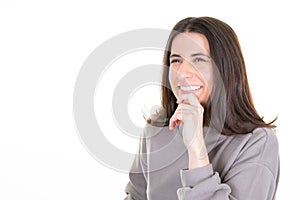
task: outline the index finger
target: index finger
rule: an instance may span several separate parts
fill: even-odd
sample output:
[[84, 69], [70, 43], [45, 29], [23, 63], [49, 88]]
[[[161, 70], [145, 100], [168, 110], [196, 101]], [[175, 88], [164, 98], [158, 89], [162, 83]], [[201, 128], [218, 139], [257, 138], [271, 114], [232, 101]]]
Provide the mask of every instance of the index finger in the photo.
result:
[[201, 105], [198, 99], [194, 93], [189, 93], [185, 94], [182, 94], [179, 96], [178, 103], [185, 103], [193, 106], [200, 107]]

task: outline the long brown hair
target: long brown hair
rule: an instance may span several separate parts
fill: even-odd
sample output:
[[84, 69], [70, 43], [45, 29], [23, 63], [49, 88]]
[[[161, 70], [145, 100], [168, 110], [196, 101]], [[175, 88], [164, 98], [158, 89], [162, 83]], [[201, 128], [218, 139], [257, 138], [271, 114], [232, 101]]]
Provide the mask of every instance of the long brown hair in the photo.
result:
[[[171, 118], [177, 107], [176, 98], [171, 89], [169, 79], [170, 53], [173, 40], [179, 33], [188, 32], [194, 32], [202, 34], [207, 38], [210, 50], [210, 56], [218, 72], [220, 78], [223, 84], [224, 94], [220, 91], [220, 85], [214, 84], [210, 98], [210, 102], [204, 105], [204, 125], [211, 125], [212, 116], [212, 112], [219, 112], [219, 114], [215, 115], [224, 120], [216, 120], [223, 123], [218, 129], [225, 135], [238, 134], [246, 134], [258, 127], [263, 127], [276, 128], [273, 123], [276, 119], [269, 123], [265, 123], [262, 117], [259, 116], [254, 106], [248, 83], [245, 64], [244, 60], [238, 39], [232, 28], [224, 22], [214, 18], [208, 17], [198, 17], [200, 18], [189, 17], [178, 22], [174, 27], [168, 39], [164, 54], [161, 91], [161, 103], [163, 112], [159, 112], [160, 117], [164, 116], [163, 126], [168, 126], [170, 118]], [[216, 108], [212, 110], [212, 99], [218, 98], [216, 105], [215, 103]], [[155, 124], [156, 119], [148, 119], [148, 123]], [[224, 95], [223, 102], [221, 96], [223, 95]]]

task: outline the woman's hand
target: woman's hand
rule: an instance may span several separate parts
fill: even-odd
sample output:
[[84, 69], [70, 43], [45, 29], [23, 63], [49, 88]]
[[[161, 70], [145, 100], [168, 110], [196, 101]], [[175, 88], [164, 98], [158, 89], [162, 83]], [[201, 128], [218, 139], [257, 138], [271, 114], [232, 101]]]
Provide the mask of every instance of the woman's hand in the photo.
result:
[[189, 149], [195, 147], [196, 144], [203, 140], [203, 114], [204, 110], [203, 108], [196, 97], [193, 93], [189, 93], [187, 94], [183, 94], [179, 96], [181, 97], [177, 100], [178, 106], [176, 110], [170, 120], [169, 126], [170, 130], [174, 130], [175, 127], [181, 123], [183, 123], [183, 137], [184, 143], [188, 150]]
[[178, 106], [176, 110], [170, 120], [169, 127], [170, 130], [174, 130], [175, 127], [181, 123], [183, 124], [183, 141], [185, 145], [188, 150], [189, 158], [189, 168], [195, 168], [204, 166], [210, 163], [209, 161], [204, 141], [203, 132], [203, 116], [204, 110], [202, 106], [199, 102], [196, 96], [192, 92], [187, 94], [182, 94], [178, 100], [177, 99]]

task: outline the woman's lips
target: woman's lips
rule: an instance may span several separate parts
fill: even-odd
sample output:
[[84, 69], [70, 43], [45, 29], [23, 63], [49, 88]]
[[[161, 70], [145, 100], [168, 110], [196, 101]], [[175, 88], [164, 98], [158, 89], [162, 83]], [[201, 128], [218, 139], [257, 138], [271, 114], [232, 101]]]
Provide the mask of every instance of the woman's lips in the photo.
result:
[[203, 87], [200, 85], [179, 85], [178, 88], [184, 93], [194, 92], [199, 90]]

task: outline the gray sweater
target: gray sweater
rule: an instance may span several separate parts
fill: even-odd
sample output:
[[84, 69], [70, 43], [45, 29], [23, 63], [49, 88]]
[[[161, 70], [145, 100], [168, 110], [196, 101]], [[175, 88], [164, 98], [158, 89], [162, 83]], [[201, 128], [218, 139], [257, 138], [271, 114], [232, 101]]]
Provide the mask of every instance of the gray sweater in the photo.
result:
[[[133, 164], [129, 176], [130, 180], [125, 190], [127, 194], [126, 200], [223, 200], [227, 199], [236, 200], [274, 200], [279, 177], [279, 165], [278, 142], [273, 129], [258, 128], [249, 134], [228, 136], [215, 133], [209, 132], [207, 127], [204, 128], [204, 135], [209, 154], [210, 164], [204, 167], [188, 170], [188, 154], [183, 142], [181, 133], [182, 127], [177, 128], [173, 131], [169, 131], [168, 127], [156, 127], [147, 125], [140, 143], [139, 151]], [[214, 134], [215, 137], [205, 137]]]

